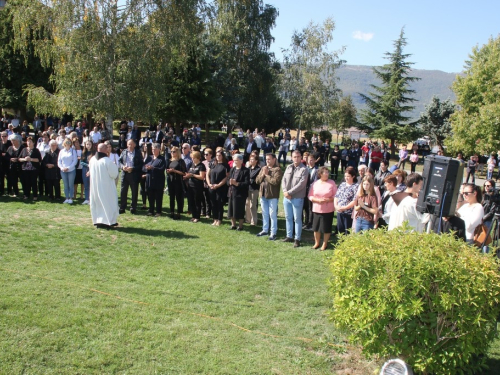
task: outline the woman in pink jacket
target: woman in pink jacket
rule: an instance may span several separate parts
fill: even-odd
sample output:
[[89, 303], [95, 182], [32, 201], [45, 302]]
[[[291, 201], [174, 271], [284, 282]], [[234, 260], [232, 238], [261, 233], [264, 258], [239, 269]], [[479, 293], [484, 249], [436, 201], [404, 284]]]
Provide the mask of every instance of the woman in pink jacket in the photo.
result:
[[312, 227], [314, 232], [314, 236], [315, 242], [312, 248], [316, 249], [320, 248], [320, 244], [321, 234], [323, 234], [323, 243], [320, 250], [322, 251], [326, 250], [332, 230], [333, 217], [334, 213], [334, 198], [337, 191], [337, 187], [334, 181], [329, 178], [330, 174], [328, 168], [324, 167], [320, 167], [317, 173], [319, 178], [310, 188], [308, 196], [309, 200], [313, 203], [312, 209], [313, 215], [313, 223]]

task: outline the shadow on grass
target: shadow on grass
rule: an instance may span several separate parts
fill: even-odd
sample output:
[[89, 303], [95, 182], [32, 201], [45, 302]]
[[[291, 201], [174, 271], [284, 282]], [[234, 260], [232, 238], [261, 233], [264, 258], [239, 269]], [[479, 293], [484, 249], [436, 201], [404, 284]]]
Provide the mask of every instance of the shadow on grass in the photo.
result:
[[196, 236], [190, 235], [184, 232], [180, 231], [163, 230], [142, 228], [132, 227], [125, 227], [119, 226], [115, 228], [112, 231], [151, 237], [167, 237], [181, 239], [197, 239], [200, 237]]

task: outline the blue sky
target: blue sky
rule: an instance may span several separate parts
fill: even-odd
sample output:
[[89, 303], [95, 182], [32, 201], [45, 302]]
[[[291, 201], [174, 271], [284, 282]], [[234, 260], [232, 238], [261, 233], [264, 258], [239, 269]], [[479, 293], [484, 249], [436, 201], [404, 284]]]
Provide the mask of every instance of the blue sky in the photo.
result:
[[310, 21], [320, 23], [330, 16], [334, 19], [336, 26], [332, 51], [344, 45], [347, 49], [341, 57], [349, 64], [358, 65], [381, 65], [387, 62], [383, 57], [384, 53], [393, 50], [393, 41], [398, 38], [401, 28], [405, 26], [405, 34], [408, 44], [403, 52], [412, 54], [410, 61], [416, 64], [412, 66], [417, 69], [438, 70], [453, 73], [462, 71], [463, 66], [474, 46], [486, 44], [491, 36], [495, 37], [500, 34], [500, 0], [480, 0], [473, 2], [442, 0], [423, 0], [416, 2], [386, 0], [378, 1], [358, 0], [354, 1], [322, 0], [264, 0], [264, 2], [275, 6], [279, 12], [276, 28], [272, 31], [275, 41], [271, 48], [278, 58], [282, 57], [280, 50], [289, 46], [293, 31], [305, 28]]

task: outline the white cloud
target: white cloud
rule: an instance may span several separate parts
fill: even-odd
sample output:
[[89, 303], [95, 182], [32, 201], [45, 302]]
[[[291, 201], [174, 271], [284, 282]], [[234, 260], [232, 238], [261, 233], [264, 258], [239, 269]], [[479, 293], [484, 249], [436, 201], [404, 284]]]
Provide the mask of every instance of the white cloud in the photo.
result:
[[359, 30], [353, 32], [353, 38], [356, 39], [362, 40], [366, 42], [370, 41], [374, 36], [374, 33], [368, 32], [370, 33], [366, 33]]

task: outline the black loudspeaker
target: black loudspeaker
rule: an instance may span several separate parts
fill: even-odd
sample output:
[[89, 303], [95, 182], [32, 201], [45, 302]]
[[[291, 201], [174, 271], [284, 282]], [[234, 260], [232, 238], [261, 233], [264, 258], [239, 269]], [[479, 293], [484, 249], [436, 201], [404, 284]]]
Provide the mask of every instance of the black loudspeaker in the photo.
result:
[[460, 186], [462, 182], [464, 166], [457, 160], [442, 156], [432, 155], [425, 157], [423, 173], [424, 183], [419, 195], [417, 202], [417, 210], [422, 213], [426, 212], [435, 215], [440, 215], [442, 206], [442, 216], [452, 216], [455, 212]]

